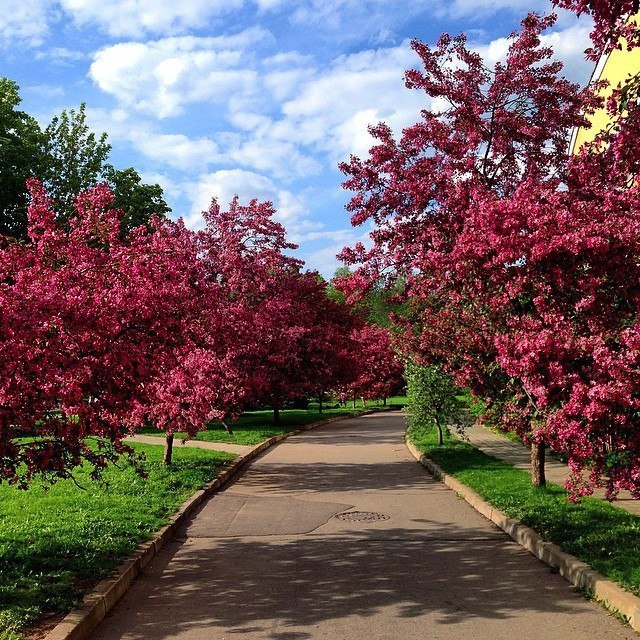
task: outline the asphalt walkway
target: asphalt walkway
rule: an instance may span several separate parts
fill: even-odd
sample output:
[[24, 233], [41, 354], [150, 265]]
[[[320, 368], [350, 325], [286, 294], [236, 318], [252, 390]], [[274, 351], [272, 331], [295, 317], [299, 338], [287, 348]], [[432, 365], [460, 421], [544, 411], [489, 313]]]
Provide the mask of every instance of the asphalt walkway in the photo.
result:
[[181, 538], [164, 548], [92, 636], [96, 640], [256, 640], [325, 640], [511, 640], [602, 640], [635, 638], [634, 633], [580, 594], [419, 466], [403, 445], [404, 420], [400, 414], [377, 414], [340, 422], [291, 438], [257, 459], [240, 479], [208, 501], [185, 528]]
[[[476, 447], [491, 456], [504, 461], [518, 468], [530, 473], [530, 449], [519, 442], [512, 441], [499, 434], [494, 433], [486, 427], [475, 425], [465, 426], [464, 438]], [[569, 476], [569, 470], [566, 464], [547, 456], [545, 467], [547, 481], [562, 486]], [[628, 492], [622, 491], [612, 505], [625, 510], [640, 517], [640, 500], [634, 500]], [[605, 495], [604, 490], [596, 490], [594, 497], [604, 499]]]

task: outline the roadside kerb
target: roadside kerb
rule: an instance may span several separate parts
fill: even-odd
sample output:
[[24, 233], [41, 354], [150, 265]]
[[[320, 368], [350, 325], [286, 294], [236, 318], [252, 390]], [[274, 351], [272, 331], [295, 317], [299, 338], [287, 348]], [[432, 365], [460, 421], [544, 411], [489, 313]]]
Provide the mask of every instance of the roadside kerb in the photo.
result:
[[563, 550], [555, 544], [544, 540], [539, 534], [516, 519], [510, 518], [474, 491], [447, 473], [438, 465], [415, 447], [407, 435], [405, 442], [410, 453], [434, 476], [454, 491], [479, 512], [494, 523], [524, 548], [546, 564], [557, 570], [567, 581], [586, 592], [614, 613], [622, 615], [636, 632], [640, 632], [640, 598], [628, 592], [596, 571], [589, 565]]
[[389, 407], [372, 409], [348, 416], [341, 416], [330, 418], [305, 425], [294, 431], [269, 438], [238, 458], [203, 489], [196, 492], [181, 505], [166, 525], [156, 532], [150, 541], [140, 544], [134, 555], [123, 561], [109, 578], [103, 580], [90, 592], [85, 596], [81, 605], [67, 614], [59, 624], [45, 636], [44, 640], [86, 640], [95, 628], [127, 590], [136, 578], [152, 559], [174, 536], [180, 528], [205, 500], [231, 481], [245, 466], [271, 447], [292, 436], [336, 422], [393, 409]]

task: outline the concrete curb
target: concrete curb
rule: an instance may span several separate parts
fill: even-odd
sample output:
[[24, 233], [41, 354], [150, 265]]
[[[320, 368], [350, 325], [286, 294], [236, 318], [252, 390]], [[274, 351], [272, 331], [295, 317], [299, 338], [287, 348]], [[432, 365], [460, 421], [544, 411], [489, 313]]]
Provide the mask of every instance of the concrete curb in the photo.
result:
[[198, 491], [185, 501], [170, 519], [169, 523], [156, 532], [150, 541], [141, 544], [134, 555], [122, 562], [110, 577], [102, 581], [90, 592], [85, 596], [81, 605], [69, 613], [56, 627], [45, 636], [44, 640], [86, 640], [101, 621], [128, 589], [136, 578], [165, 545], [171, 541], [179, 529], [204, 501], [230, 482], [246, 465], [268, 449], [290, 437], [331, 423], [377, 413], [386, 410], [376, 408], [352, 415], [335, 417], [311, 423], [291, 432], [270, 438], [257, 445], [243, 456], [239, 456], [230, 467], [226, 469], [202, 490]]
[[405, 441], [408, 450], [431, 474], [457, 493], [480, 513], [495, 524], [523, 547], [543, 562], [556, 569], [568, 582], [584, 590], [614, 613], [622, 615], [635, 631], [640, 632], [640, 598], [626, 591], [571, 554], [565, 552], [555, 544], [546, 541], [536, 532], [519, 521], [507, 516], [471, 489], [447, 473], [434, 462], [419, 451], [407, 437]]

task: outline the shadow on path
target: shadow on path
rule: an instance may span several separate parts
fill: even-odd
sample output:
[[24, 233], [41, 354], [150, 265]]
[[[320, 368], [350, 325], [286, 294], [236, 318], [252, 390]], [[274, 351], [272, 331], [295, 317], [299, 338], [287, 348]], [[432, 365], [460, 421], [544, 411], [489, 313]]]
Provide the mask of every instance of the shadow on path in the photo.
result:
[[[187, 632], [194, 638], [227, 637], [245, 638], [250, 634], [275, 640], [301, 640], [313, 636], [303, 629], [327, 621], [338, 621], [353, 617], [368, 618], [388, 609], [399, 631], [404, 620], [427, 615], [438, 627], [470, 622], [503, 621], [531, 612], [540, 614], [540, 634], [525, 636], [532, 638], [559, 637], [552, 634], [554, 615], [595, 618], [593, 609], [559, 578], [549, 577], [549, 570], [512, 543], [496, 544], [496, 538], [461, 539], [458, 527], [430, 527], [428, 536], [399, 529], [353, 531], [351, 537], [307, 537], [266, 541], [246, 538], [194, 540], [174, 544], [160, 557], [152, 572], [134, 587], [138, 601], [144, 600], [146, 606], [113, 620], [108, 633], [98, 634], [98, 638], [165, 639]], [[456, 637], [438, 632], [437, 637]]]
[[240, 482], [243, 490], [255, 490], [261, 493], [282, 493], [284, 488], [287, 493], [304, 492], [322, 493], [327, 492], [349, 492], [365, 490], [385, 491], [412, 490], [420, 491], [427, 485], [437, 483], [430, 476], [417, 469], [412, 473], [401, 473], [412, 465], [404, 461], [381, 463], [329, 463], [325, 462], [305, 463], [274, 463], [266, 462], [251, 469], [233, 484]]

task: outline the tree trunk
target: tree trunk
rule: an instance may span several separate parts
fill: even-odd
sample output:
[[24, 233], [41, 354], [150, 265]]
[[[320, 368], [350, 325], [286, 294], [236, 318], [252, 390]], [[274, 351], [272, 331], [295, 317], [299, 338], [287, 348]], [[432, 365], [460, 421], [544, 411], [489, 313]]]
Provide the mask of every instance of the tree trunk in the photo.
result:
[[353, 408], [355, 411], [356, 407], [356, 397], [354, 394], [353, 401]]
[[280, 410], [278, 404], [274, 404], [273, 411], [274, 409], [274, 425], [280, 425], [281, 421], [280, 420]]
[[221, 421], [222, 426], [224, 427], [226, 431], [229, 435], [233, 435], [233, 432], [231, 428], [223, 421]]
[[439, 418], [436, 414], [435, 419], [435, 421], [437, 429], [438, 435], [438, 444], [439, 446], [443, 445], [443, 431], [440, 422]]
[[543, 442], [531, 444], [531, 472], [532, 484], [535, 486], [546, 486], [545, 467], [545, 443]]
[[173, 450], [174, 434], [167, 434], [165, 440], [165, 448], [164, 452], [163, 461], [164, 466], [170, 466], [172, 462], [172, 454]]
[[385, 406], [386, 408], [387, 404], [387, 399], [385, 396], [383, 399], [383, 406]]
[[362, 407], [362, 408], [366, 408], [366, 401], [364, 397], [361, 397]]
[[323, 410], [323, 392], [321, 392], [319, 396], [319, 413], [322, 414]]

